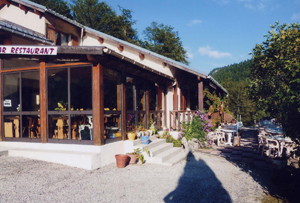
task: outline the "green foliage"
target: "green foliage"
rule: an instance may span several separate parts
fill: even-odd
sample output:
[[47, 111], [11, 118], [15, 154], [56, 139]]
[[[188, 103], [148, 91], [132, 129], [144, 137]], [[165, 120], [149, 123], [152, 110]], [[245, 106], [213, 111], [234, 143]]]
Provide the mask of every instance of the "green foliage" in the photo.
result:
[[145, 161], [144, 157], [142, 153], [141, 152], [138, 156], [139, 159], [141, 164], [143, 164]]
[[211, 148], [212, 144], [212, 139], [208, 136], [208, 132], [211, 132], [213, 129], [212, 120], [208, 119], [208, 115], [200, 111], [197, 111], [193, 117], [191, 121], [187, 121], [183, 122], [182, 126], [182, 130], [180, 133], [180, 137], [184, 137], [188, 140], [187, 141], [196, 139], [198, 142], [200, 147], [203, 148]]
[[[213, 78], [217, 80], [228, 92], [228, 96], [224, 100], [224, 112], [231, 114], [230, 111], [235, 118], [237, 114], [242, 116], [242, 121], [245, 126], [253, 125], [254, 120], [259, 120], [266, 115], [264, 109], [260, 109], [255, 99], [251, 99], [249, 91], [249, 87], [251, 74], [250, 70], [253, 65], [253, 60], [248, 60], [237, 64], [233, 64], [219, 69], [214, 69], [210, 74]], [[230, 112], [226, 111], [229, 110]]]
[[144, 33], [146, 41], [139, 41], [140, 45], [145, 48], [154, 52], [175, 60], [181, 62], [185, 64], [188, 64], [187, 57], [187, 53], [185, 49], [183, 48], [182, 43], [179, 36], [178, 37], [178, 32], [174, 31], [174, 28], [170, 26], [162, 24], [158, 24], [157, 22], [152, 22], [150, 26], [149, 26], [145, 28]]
[[251, 69], [252, 76], [251, 87], [251, 92], [252, 98], [256, 100], [260, 106], [270, 112], [271, 116], [277, 118], [281, 123], [286, 134], [295, 140], [299, 140], [300, 132], [300, 127], [299, 123], [300, 117], [300, 24], [296, 23], [279, 25], [279, 21], [274, 25], [270, 25], [271, 29], [265, 37], [268, 39], [261, 44], [257, 44], [252, 52], [254, 63]]
[[133, 149], [135, 150], [131, 153], [134, 154], [140, 154], [141, 150], [140, 148], [136, 148], [138, 149]]
[[137, 31], [131, 27], [137, 22], [132, 19], [132, 11], [121, 7], [119, 7], [121, 15], [117, 15], [117, 13], [109, 6], [104, 2], [100, 2], [97, 0], [73, 0], [72, 4], [70, 5], [73, 12], [73, 18], [78, 22], [86, 26], [90, 27], [94, 29], [115, 37], [132, 43], [137, 43]]
[[166, 135], [166, 142], [169, 143], [173, 143], [173, 146], [176, 147], [181, 147], [181, 138], [177, 139], [173, 138], [173, 136], [172, 135], [168, 135], [167, 137]]
[[219, 95], [219, 97], [218, 97], [215, 92], [210, 92], [206, 87], [206, 90], [205, 88], [203, 92], [204, 94], [204, 99], [205, 103], [209, 106], [211, 106], [214, 108], [210, 109], [209, 108], [209, 112], [214, 113], [212, 112], [219, 111], [221, 108], [222, 102]]
[[33, 2], [43, 5], [48, 8], [64, 16], [72, 19], [71, 11], [67, 3], [67, 1], [59, 0], [30, 0]]

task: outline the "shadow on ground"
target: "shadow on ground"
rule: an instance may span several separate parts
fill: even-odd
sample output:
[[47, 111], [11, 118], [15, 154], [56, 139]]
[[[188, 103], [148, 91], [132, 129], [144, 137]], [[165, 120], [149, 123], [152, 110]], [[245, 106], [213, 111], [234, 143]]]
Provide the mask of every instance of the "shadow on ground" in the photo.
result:
[[[263, 202], [284, 202], [295, 203], [300, 201], [300, 170], [290, 166], [285, 168], [284, 170], [278, 170], [274, 168], [264, 168], [254, 167], [253, 165], [246, 163], [241, 162], [243, 161], [233, 161], [228, 158], [226, 159], [230, 162], [241, 169], [241, 171], [248, 173], [252, 178], [264, 188], [266, 195], [262, 201]], [[250, 137], [254, 135], [257, 136], [258, 132], [254, 130], [245, 130], [242, 137]]]
[[[222, 186], [221, 182], [217, 179], [213, 171], [207, 166], [205, 162], [201, 159], [197, 161], [192, 153], [189, 153], [183, 175], [180, 177], [177, 188], [166, 196], [164, 199], [165, 202], [220, 202], [224, 203], [228, 202], [232, 202], [230, 197], [226, 190]], [[199, 176], [199, 168], [201, 168], [201, 176]]]

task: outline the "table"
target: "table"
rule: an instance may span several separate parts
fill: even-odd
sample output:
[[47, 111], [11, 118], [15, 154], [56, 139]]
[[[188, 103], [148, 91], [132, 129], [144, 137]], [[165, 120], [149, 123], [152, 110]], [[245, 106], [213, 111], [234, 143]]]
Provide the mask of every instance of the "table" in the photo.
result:
[[281, 128], [265, 128], [265, 130], [266, 132], [271, 134], [274, 135], [283, 135], [283, 132]]
[[237, 132], [235, 128], [235, 130], [233, 129], [222, 129], [220, 130], [224, 132], [228, 135], [228, 139], [227, 143], [224, 144], [230, 144], [228, 145], [232, 146], [232, 144], [231, 140], [232, 134]]
[[286, 143], [288, 143], [292, 142], [291, 138], [287, 137], [283, 137], [282, 135], [279, 135], [275, 136], [269, 136], [270, 139], [275, 140], [276, 140], [279, 146], [279, 152], [278, 156], [281, 156], [283, 152], [283, 149]]

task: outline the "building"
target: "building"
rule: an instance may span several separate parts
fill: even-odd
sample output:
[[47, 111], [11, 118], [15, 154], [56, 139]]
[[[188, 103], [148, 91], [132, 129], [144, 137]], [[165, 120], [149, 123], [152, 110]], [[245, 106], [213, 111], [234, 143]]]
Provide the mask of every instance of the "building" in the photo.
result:
[[0, 146], [21, 147], [29, 149], [34, 148], [40, 150], [37, 156], [43, 153], [45, 148], [58, 151], [65, 150], [96, 153], [92, 159], [98, 159], [101, 155], [101, 162], [90, 168], [95, 168], [113, 162], [115, 153], [124, 153], [126, 149], [127, 132], [139, 128], [148, 129], [153, 122], [160, 131], [164, 126], [175, 131], [183, 118], [198, 108], [204, 110], [203, 93], [203, 88], [207, 87], [218, 94], [226, 95], [227, 91], [212, 78], [206, 74], [193, 70], [188, 66], [142, 48], [92, 29], [82, 25], [38, 4], [25, 0], [0, 0], [0, 64], [1, 84], [0, 141]]

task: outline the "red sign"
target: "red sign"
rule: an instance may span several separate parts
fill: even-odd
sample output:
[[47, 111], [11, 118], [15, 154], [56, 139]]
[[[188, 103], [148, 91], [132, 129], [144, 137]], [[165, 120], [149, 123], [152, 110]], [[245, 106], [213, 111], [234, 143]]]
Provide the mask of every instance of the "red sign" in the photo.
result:
[[47, 46], [28, 46], [16, 45], [13, 45], [9, 46], [0, 46], [0, 54], [11, 54], [28, 55], [57, 55], [57, 47]]

